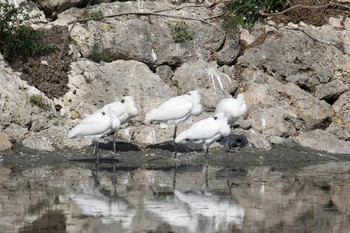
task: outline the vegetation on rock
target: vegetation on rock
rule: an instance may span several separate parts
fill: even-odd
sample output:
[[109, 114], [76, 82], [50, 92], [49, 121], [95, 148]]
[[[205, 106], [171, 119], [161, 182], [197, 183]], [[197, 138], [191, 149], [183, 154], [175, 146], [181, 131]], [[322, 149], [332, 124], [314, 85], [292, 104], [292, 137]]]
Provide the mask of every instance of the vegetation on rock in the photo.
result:
[[44, 41], [44, 33], [41, 31], [37, 31], [29, 26], [29, 20], [37, 16], [30, 17], [28, 11], [22, 3], [19, 7], [11, 4], [0, 3], [0, 49], [4, 55], [7, 60], [13, 60], [17, 58], [26, 58], [46, 54], [53, 52], [55, 47], [53, 44], [49, 44]]

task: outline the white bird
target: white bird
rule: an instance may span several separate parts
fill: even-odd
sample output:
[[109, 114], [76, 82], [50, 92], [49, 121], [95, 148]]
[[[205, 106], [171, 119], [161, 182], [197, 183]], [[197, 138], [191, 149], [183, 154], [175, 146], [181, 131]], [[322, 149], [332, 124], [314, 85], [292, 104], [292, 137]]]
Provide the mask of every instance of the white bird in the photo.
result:
[[138, 115], [139, 113], [138, 109], [135, 107], [135, 103], [133, 97], [129, 96], [125, 96], [119, 101], [113, 102], [109, 104], [106, 105], [96, 112], [101, 112], [106, 111], [105, 109], [110, 107], [112, 110], [116, 112], [121, 122], [121, 124], [125, 124], [126, 123], [132, 118]]
[[[159, 107], [152, 110], [146, 114], [145, 119], [146, 122], [153, 121], [165, 122], [169, 125], [173, 124], [175, 125], [173, 137], [174, 141], [176, 137], [177, 125], [187, 119], [192, 115], [199, 115], [202, 111], [201, 98], [200, 94], [198, 90], [194, 90], [186, 94], [179, 96], [171, 98], [165, 102], [160, 105]], [[174, 147], [175, 151], [174, 155], [176, 159], [177, 152], [177, 148], [175, 140], [174, 142]]]
[[[125, 124], [126, 123], [132, 118], [138, 115], [139, 114], [139, 110], [135, 107], [135, 103], [133, 97], [129, 96], [124, 96], [120, 101], [116, 101], [108, 104], [103, 107], [99, 110], [96, 112], [104, 112], [109, 108], [113, 110], [117, 115], [120, 121], [121, 125]], [[116, 156], [116, 145], [115, 134], [113, 134], [113, 144], [114, 156]]]
[[215, 113], [224, 113], [224, 114], [228, 119], [228, 123], [231, 125], [236, 121], [247, 111], [247, 107], [245, 102], [244, 93], [239, 93], [236, 99], [234, 98], [226, 98], [221, 100], [217, 106], [216, 109]]
[[112, 108], [108, 107], [103, 111], [100, 111], [88, 116], [82, 120], [79, 124], [69, 131], [68, 138], [77, 138], [79, 137], [84, 138], [88, 138], [93, 139], [94, 143], [94, 150], [93, 155], [96, 155], [96, 159], [98, 163], [97, 148], [98, 150], [98, 140], [102, 137], [111, 133], [116, 133], [120, 127], [121, 123], [116, 112]]
[[208, 152], [210, 145], [218, 140], [222, 137], [228, 136], [230, 133], [230, 127], [228, 124], [228, 120], [226, 116], [222, 113], [217, 113], [214, 117], [210, 117], [197, 122], [189, 128], [178, 135], [175, 139], [175, 143], [185, 142], [187, 141], [191, 141], [195, 143], [203, 143], [205, 148], [205, 152], [206, 166], [208, 166]]

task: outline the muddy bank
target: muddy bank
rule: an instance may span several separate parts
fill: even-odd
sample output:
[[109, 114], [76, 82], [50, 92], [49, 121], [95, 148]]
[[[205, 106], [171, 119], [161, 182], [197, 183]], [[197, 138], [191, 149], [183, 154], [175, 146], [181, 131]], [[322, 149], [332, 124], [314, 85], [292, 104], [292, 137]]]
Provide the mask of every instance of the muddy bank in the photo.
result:
[[[277, 146], [270, 150], [265, 150], [247, 147], [227, 152], [220, 147], [211, 149], [209, 153], [209, 165], [220, 167], [235, 167], [238, 169], [249, 166], [271, 166], [275, 169], [283, 169], [303, 167], [319, 163], [323, 163], [333, 161], [337, 162], [344, 161], [350, 161], [350, 157], [346, 155], [339, 155], [307, 149], [298, 146], [292, 147], [285, 147]], [[117, 146], [119, 150], [116, 159], [114, 159], [112, 145], [111, 143], [101, 143], [99, 151], [100, 161], [100, 166], [108, 166], [115, 163], [119, 169], [131, 169], [135, 168], [158, 169], [171, 169], [175, 167], [189, 166], [193, 167], [198, 166], [203, 166], [205, 162], [205, 158], [204, 151], [200, 149], [194, 150], [184, 147], [180, 147], [178, 156], [176, 160], [174, 158], [171, 144], [164, 143], [160, 145], [149, 147], [140, 147], [130, 144], [118, 141]], [[15, 145], [12, 150], [1, 152], [0, 156], [2, 160], [1, 164], [7, 167], [11, 167], [17, 169], [66, 163], [96, 163], [96, 159], [92, 156], [93, 148], [91, 145], [80, 150], [61, 150], [53, 152], [45, 152], [31, 149], [20, 145]]]

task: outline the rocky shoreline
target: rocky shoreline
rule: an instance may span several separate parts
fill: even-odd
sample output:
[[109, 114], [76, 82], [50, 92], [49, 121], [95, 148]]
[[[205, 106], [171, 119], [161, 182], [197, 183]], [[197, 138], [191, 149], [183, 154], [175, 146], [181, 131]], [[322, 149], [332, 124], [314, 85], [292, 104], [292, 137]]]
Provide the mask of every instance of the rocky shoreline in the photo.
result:
[[[68, 140], [67, 135], [69, 130], [81, 120], [86, 114], [90, 114], [104, 105], [126, 95], [133, 96], [140, 114], [118, 132], [119, 141], [143, 147], [171, 140], [173, 129], [164, 125], [147, 123], [143, 120], [145, 113], [171, 97], [197, 89], [202, 95], [203, 113], [180, 124], [178, 131], [182, 131], [197, 121], [212, 115], [216, 105], [222, 98], [244, 92], [248, 109], [244, 117], [236, 123], [234, 133], [246, 135], [253, 148], [270, 150], [276, 145], [287, 147], [291, 144], [335, 154], [350, 155], [350, 17], [331, 18], [327, 24], [315, 26], [302, 23], [284, 25], [269, 21], [265, 24], [258, 24], [250, 31], [242, 29], [237, 33], [227, 33], [221, 29], [219, 20], [204, 23], [199, 20], [188, 20], [160, 15], [138, 15], [131, 12], [164, 12], [169, 15], [204, 19], [221, 13], [225, 3], [205, 1], [201, 3], [182, 2], [178, 4], [165, 1], [120, 1], [100, 3], [89, 7], [89, 12], [102, 12], [105, 16], [102, 21], [91, 20], [78, 22], [70, 32], [69, 51], [65, 54], [71, 61], [69, 67], [67, 89], [61, 96], [52, 97], [23, 78], [23, 72], [14, 69], [0, 54], [0, 112], [0, 150], [10, 150], [15, 143], [40, 151], [78, 150], [87, 147], [91, 141], [82, 139]], [[84, 8], [76, 8], [84, 1], [76, 1], [70, 6], [67, 0], [59, 6], [48, 0], [37, 4], [29, 2], [32, 11], [41, 15], [40, 21], [34, 24], [36, 28], [71, 27], [77, 16], [83, 14]], [[193, 40], [176, 43], [172, 35], [172, 30], [178, 22], [184, 23], [194, 34]], [[48, 73], [46, 69], [54, 66], [58, 61], [45, 57], [35, 69]], [[33, 95], [42, 95], [42, 105], [36, 105], [30, 100]], [[103, 61], [96, 61], [98, 55]]]

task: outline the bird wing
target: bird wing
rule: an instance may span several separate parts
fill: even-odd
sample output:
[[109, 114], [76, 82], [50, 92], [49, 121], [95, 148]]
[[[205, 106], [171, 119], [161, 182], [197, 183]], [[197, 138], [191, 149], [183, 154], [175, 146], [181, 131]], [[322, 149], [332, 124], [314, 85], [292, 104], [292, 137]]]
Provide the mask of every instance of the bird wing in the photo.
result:
[[232, 123], [238, 120], [246, 111], [246, 106], [243, 98], [243, 102], [239, 99], [230, 98], [226, 98], [222, 100], [221, 100], [217, 106], [215, 112], [218, 113], [224, 113], [225, 115], [228, 119], [230, 123]]
[[214, 119], [214, 118], [210, 117], [200, 121], [194, 124], [189, 128], [181, 133], [176, 137], [175, 142], [177, 143], [184, 140], [193, 140], [191, 141], [198, 140], [204, 140], [212, 138], [216, 136], [221, 133], [220, 129], [221, 131], [222, 124]]
[[88, 116], [82, 120], [79, 124], [72, 129], [70, 131], [68, 136], [69, 138], [82, 137], [97, 137], [95, 138], [101, 137], [106, 134], [111, 132], [112, 131], [111, 126], [111, 116], [103, 112], [99, 112]]
[[152, 110], [146, 114], [145, 120], [148, 121], [156, 120], [157, 121], [167, 121], [180, 119], [189, 116], [193, 106], [193, 104], [189, 99], [184, 96], [177, 96], [179, 97], [174, 97], [170, 99], [162, 104], [157, 108]]
[[96, 112], [99, 112], [108, 111], [108, 109], [110, 109], [116, 113], [121, 122], [121, 124], [123, 124], [127, 122], [132, 118], [138, 115], [138, 109], [134, 106], [130, 106], [119, 101], [118, 102], [114, 102], [106, 105]]

